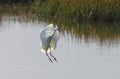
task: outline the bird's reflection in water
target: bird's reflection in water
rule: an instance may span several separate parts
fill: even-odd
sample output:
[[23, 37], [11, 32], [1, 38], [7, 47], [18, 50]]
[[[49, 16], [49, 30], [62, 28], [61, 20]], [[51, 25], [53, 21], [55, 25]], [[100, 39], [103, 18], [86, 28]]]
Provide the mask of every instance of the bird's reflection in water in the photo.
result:
[[50, 24], [46, 26], [40, 33], [41, 47], [42, 47], [41, 50], [42, 52], [46, 54], [46, 55], [52, 63], [54, 61], [50, 58], [52, 57], [57, 63], [57, 59], [53, 56], [51, 51], [54, 50], [55, 50], [56, 46], [57, 46], [57, 42], [59, 39], [59, 30], [57, 26], [55, 28], [53, 24]]

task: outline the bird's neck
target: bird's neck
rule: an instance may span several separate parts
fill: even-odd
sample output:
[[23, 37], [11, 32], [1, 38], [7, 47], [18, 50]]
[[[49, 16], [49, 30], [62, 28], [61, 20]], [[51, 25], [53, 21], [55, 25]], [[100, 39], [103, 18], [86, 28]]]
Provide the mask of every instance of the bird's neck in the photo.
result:
[[55, 35], [56, 29], [55, 29], [53, 33], [52, 37]]

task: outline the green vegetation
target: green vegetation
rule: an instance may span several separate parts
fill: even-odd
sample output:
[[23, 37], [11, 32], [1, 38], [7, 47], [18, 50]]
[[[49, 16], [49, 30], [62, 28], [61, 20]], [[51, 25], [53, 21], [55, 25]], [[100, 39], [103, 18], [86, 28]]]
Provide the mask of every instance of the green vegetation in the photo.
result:
[[26, 17], [26, 14], [29, 15], [34, 18], [35, 17], [39, 18], [43, 20], [47, 20], [52, 22], [71, 23], [75, 23], [77, 24], [83, 22], [109, 22], [111, 23], [120, 22], [120, 0], [36, 0], [31, 4], [22, 4], [24, 5], [17, 3], [19, 4], [2, 5], [0, 5], [0, 11], [1, 11], [3, 15], [5, 13], [10, 14], [14, 15], [12, 14], [18, 15], [22, 14], [23, 15], [24, 13]]
[[[7, 5], [9, 4], [4, 5], [0, 5], [0, 25], [2, 24], [2, 20], [6, 18], [5, 17], [13, 17], [12, 19], [17, 20], [20, 22], [36, 22], [34, 21], [40, 22], [44, 19], [46, 24], [48, 21], [48, 24], [51, 23], [57, 24], [61, 31], [62, 31], [61, 34], [66, 35], [66, 34], [70, 34], [73, 39], [76, 38], [77, 38], [78, 41], [83, 38], [84, 38], [84, 41], [95, 40], [100, 41], [100, 44], [102, 44], [106, 42], [111, 43], [111, 44], [115, 42], [116, 42], [117, 44], [120, 39], [120, 25], [117, 23], [115, 23], [120, 21], [120, 15], [119, 11], [120, 7], [116, 8], [118, 10], [111, 10], [112, 13], [110, 15], [109, 11], [107, 14], [108, 9], [104, 9], [107, 7], [102, 7], [104, 8], [102, 9], [107, 11], [106, 12], [105, 14], [104, 11], [100, 11], [102, 8], [96, 9], [96, 7], [90, 8], [91, 7], [87, 7], [85, 8], [85, 4], [88, 4], [88, 2], [85, 3], [84, 1], [80, 4], [82, 5], [75, 4], [76, 8], [71, 7], [65, 7], [65, 3], [63, 7], [63, 5], [64, 1], [58, 2], [59, 0], [53, 0], [53, 1], [57, 1], [56, 2], [57, 5], [54, 4], [54, 6], [59, 6], [55, 8], [53, 7], [51, 7], [53, 8], [47, 7], [51, 5], [50, 2], [49, 1], [52, 1], [52, 0], [45, 2], [41, 2], [43, 3], [38, 2], [31, 5], [32, 4], [13, 4]], [[88, 0], [91, 1], [91, 4], [93, 3], [95, 4], [93, 0]], [[93, 12], [96, 10], [100, 12], [97, 13], [99, 14]], [[108, 5], [108, 2], [106, 2], [106, 5], [104, 2], [104, 6]], [[78, 7], [76, 6], [81, 6], [81, 8], [75, 9]], [[74, 0], [74, 4], [77, 3], [76, 0]], [[12, 20], [10, 19], [12, 18], [7, 18], [8, 20]], [[66, 6], [68, 5], [67, 1], [66, 3]], [[87, 9], [86, 8], [89, 8], [89, 10], [85, 10]], [[116, 4], [120, 4], [120, 3], [115, 2], [117, 3]], [[101, 21], [99, 22], [94, 22], [96, 21]], [[73, 9], [73, 12], [70, 11]], [[78, 0], [78, 2], [81, 1], [79, 0]], [[96, 0], [96, 2], [99, 1], [97, 0]], [[118, 6], [116, 5], [113, 7]], [[17, 17], [17, 19], [15, 18], [14, 17]], [[108, 23], [106, 22], [110, 22], [111, 23]], [[93, 6], [92, 5], [88, 5], [91, 6]], [[84, 13], [87, 12], [88, 11], [88, 13]], [[105, 23], [102, 22], [105, 21]], [[72, 2], [71, 5], [73, 4]], [[98, 6], [97, 4], [95, 5]], [[109, 19], [111, 18], [112, 20]], [[91, 21], [93, 22], [88, 22]], [[109, 0], [105, 0], [107, 1]], [[119, 0], [115, 0], [117, 1]], [[84, 6], [83, 4], [84, 2]], [[101, 5], [103, 5], [102, 3]], [[108, 16], [109, 14], [109, 18]], [[113, 16], [115, 17], [112, 17]], [[97, 18], [98, 17], [100, 18]]]
[[120, 0], [35, 0], [35, 2], [33, 4], [33, 9], [35, 13], [37, 13], [38, 16], [45, 19], [47, 18], [51, 19], [52, 18], [54, 20], [59, 20], [65, 22], [72, 22], [76, 23], [88, 21], [99, 22], [119, 22], [120, 20]]

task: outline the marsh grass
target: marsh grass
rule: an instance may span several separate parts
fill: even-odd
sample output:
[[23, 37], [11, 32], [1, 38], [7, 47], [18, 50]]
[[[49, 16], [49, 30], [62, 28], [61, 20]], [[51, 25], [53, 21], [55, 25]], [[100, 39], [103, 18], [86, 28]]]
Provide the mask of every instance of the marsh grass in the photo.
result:
[[31, 4], [23, 4], [20, 3], [16, 4], [0, 4], [0, 22], [2, 18], [3, 17], [7, 17], [5, 16], [12, 17], [17, 17], [22, 18], [22, 20], [26, 21], [30, 21], [31, 19], [35, 20], [36, 19], [36, 15], [32, 9], [30, 8], [32, 7]]
[[73, 22], [77, 22], [78, 23], [82, 21], [95, 21], [112, 22], [119, 22], [120, 20], [120, 0], [36, 0], [33, 5], [34, 6], [33, 10], [34, 9], [38, 16], [46, 18], [62, 19], [60, 20], [64, 21], [68, 21], [68, 20]]
[[[56, 24], [60, 28], [61, 32], [63, 35], [70, 34], [72, 38], [72, 39], [76, 39], [78, 40], [83, 39], [87, 42], [93, 40], [93, 41], [95, 40], [100, 41], [101, 44], [104, 44], [105, 42], [112, 43], [120, 41], [120, 25], [115, 22], [119, 21], [119, 20], [120, 17], [116, 15], [120, 15], [118, 11], [119, 11], [119, 7], [118, 8], [118, 10], [114, 10], [112, 11], [109, 9], [105, 7], [107, 3], [108, 2], [104, 3], [104, 6], [97, 5], [101, 2], [99, 2], [91, 0], [90, 1], [89, 3], [93, 4], [96, 4], [97, 7], [96, 7], [92, 5], [85, 5], [88, 6], [89, 7], [84, 7], [86, 6], [81, 4], [85, 4], [89, 4], [88, 3], [84, 1], [81, 3], [80, 4], [81, 0], [74, 0], [74, 3], [67, 2], [63, 0], [62, 0], [58, 2], [57, 0], [52, 0], [50, 1], [55, 1], [52, 5], [51, 3], [53, 2], [49, 2], [35, 3], [31, 5], [26, 5], [20, 4], [14, 5], [16, 4], [4, 5], [0, 5], [0, 24], [2, 24], [2, 19], [5, 17], [13, 17], [14, 20], [19, 20], [19, 22], [29, 22], [27, 23], [38, 21], [36, 22], [41, 22], [41, 19], [45, 20], [46, 23], [52, 23]], [[107, 21], [111, 19], [113, 18], [112, 22], [116, 21], [114, 22], [116, 23], [111, 23], [95, 22], [88, 22], [91, 21], [98, 21], [96, 20], [103, 21]], [[71, 6], [71, 5], [75, 5], [76, 6], [72, 7]], [[79, 2], [79, 4], [75, 4], [78, 2]], [[10, 20], [12, 20], [10, 19], [8, 18], [6, 19]], [[18, 17], [16, 18], [18, 19], [14, 18], [14, 17]], [[55, 8], [53, 7], [58, 6]], [[70, 7], [67, 7], [69, 5]], [[112, 2], [111, 5], [113, 4]], [[111, 7], [113, 8], [112, 5]], [[117, 6], [119, 5], [115, 5]], [[110, 14], [109, 12], [110, 10]], [[115, 11], [115, 15], [114, 13]], [[36, 15], [37, 13], [37, 17]]]

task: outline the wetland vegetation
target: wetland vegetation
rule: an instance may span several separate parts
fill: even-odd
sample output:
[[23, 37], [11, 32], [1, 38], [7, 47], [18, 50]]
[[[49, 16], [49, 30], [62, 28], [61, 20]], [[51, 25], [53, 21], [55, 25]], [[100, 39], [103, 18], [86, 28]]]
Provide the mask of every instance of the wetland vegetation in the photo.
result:
[[61, 19], [61, 21], [65, 21], [78, 23], [86, 21], [103, 22], [119, 22], [120, 20], [120, 0], [36, 0], [33, 5], [34, 9], [33, 7], [34, 11], [38, 14], [38, 16], [46, 18], [53, 18], [59, 20], [57, 19]]
[[[74, 37], [78, 39], [84, 38], [87, 41], [92, 39], [92, 40], [96, 39], [100, 41], [102, 45], [105, 41], [110, 42], [108, 41], [113, 42], [118, 41], [120, 38], [120, 24], [119, 26], [120, 18], [120, 0], [80, 0], [36, 0], [32, 3], [28, 3], [24, 4], [19, 3], [15, 4], [16, 3], [8, 4], [1, 4], [0, 7], [0, 21], [1, 21], [4, 16], [12, 17], [16, 17], [20, 18], [20, 21], [33, 22], [37, 20], [38, 21], [44, 21], [47, 23], [53, 23], [58, 25], [62, 32], [62, 34], [69, 33], [71, 34], [74, 39]], [[1, 24], [3, 22], [0, 22]]]

